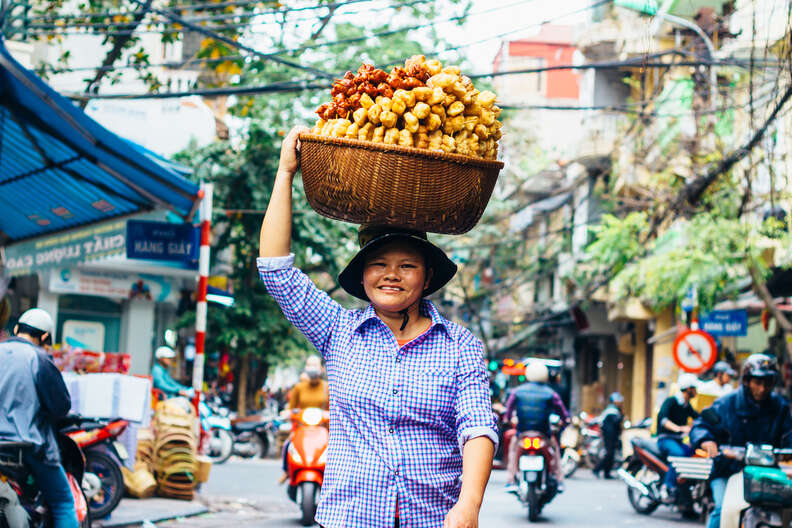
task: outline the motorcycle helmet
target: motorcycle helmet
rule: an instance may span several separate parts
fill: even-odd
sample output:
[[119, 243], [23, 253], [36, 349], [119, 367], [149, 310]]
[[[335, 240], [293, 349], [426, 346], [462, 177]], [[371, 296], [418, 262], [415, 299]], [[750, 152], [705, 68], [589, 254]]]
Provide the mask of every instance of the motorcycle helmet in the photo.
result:
[[717, 376], [719, 374], [726, 373], [732, 377], [736, 377], [736, 373], [729, 363], [725, 361], [719, 361], [713, 366], [712, 370], [713, 374]]
[[541, 362], [533, 360], [528, 362], [525, 368], [525, 377], [527, 381], [538, 383], [547, 383], [549, 379], [549, 372], [547, 366]]
[[42, 309], [38, 308], [33, 308], [24, 312], [20, 317], [17, 323], [18, 327], [16, 331], [26, 333], [38, 339], [45, 334], [48, 334], [48, 338], [45, 340], [46, 344], [51, 344], [54, 331], [54, 323], [52, 318], [49, 313]]
[[624, 402], [624, 398], [622, 394], [618, 392], [614, 392], [610, 394], [609, 399], [609, 403], [620, 403]]
[[699, 385], [699, 381], [697, 377], [693, 374], [689, 373], [681, 373], [678, 378], [677, 383], [678, 389], [683, 392], [687, 390], [692, 388], [697, 389]]
[[745, 383], [751, 378], [772, 378], [774, 383], [777, 379], [779, 375], [777, 359], [766, 354], [757, 354], [749, 355], [742, 367], [742, 382]]

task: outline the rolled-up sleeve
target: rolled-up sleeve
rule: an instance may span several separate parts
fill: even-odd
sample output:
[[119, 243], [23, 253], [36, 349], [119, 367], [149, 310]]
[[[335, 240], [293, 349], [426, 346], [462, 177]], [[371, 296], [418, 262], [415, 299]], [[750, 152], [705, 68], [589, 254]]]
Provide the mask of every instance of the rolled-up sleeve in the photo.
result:
[[269, 293], [277, 303], [286, 317], [297, 329], [301, 331], [319, 352], [327, 359], [329, 337], [345, 310], [327, 294], [315, 286], [308, 276], [293, 266], [294, 254], [284, 257], [258, 258], [257, 263], [259, 274]]
[[483, 344], [471, 334], [466, 332], [460, 340], [460, 358], [456, 376], [457, 392], [455, 403], [457, 434], [461, 452], [465, 443], [471, 439], [482, 436], [488, 437], [493, 443], [496, 449], [499, 443], [496, 424], [491, 405], [490, 396], [489, 381], [483, 357]]

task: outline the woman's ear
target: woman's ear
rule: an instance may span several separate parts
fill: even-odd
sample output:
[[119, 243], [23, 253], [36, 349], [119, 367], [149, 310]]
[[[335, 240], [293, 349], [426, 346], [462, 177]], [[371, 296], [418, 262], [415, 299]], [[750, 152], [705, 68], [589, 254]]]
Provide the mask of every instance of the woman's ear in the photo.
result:
[[433, 276], [433, 270], [432, 268], [428, 268], [427, 270], [425, 282], [424, 286], [424, 290], [428, 289], [428, 287], [430, 283]]

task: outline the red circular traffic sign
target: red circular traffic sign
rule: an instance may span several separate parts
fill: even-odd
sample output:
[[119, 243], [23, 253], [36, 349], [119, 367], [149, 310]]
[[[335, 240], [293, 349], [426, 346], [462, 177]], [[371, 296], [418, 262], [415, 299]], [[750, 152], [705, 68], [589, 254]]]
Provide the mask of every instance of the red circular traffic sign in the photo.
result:
[[673, 345], [673, 356], [676, 363], [681, 369], [687, 372], [697, 374], [707, 371], [713, 366], [717, 359], [717, 346], [713, 337], [708, 333], [701, 330], [688, 330], [678, 335]]

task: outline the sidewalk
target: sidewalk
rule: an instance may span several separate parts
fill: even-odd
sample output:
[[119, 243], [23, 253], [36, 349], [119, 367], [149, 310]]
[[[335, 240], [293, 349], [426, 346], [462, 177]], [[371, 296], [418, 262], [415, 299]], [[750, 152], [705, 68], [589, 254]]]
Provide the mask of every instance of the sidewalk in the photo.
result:
[[190, 502], [186, 501], [152, 497], [154, 498], [143, 499], [123, 498], [109, 518], [93, 521], [92, 526], [96, 528], [114, 528], [136, 526], [141, 526], [146, 521], [153, 523], [174, 519], [199, 515], [208, 513], [208, 508], [203, 504], [195, 500]]

